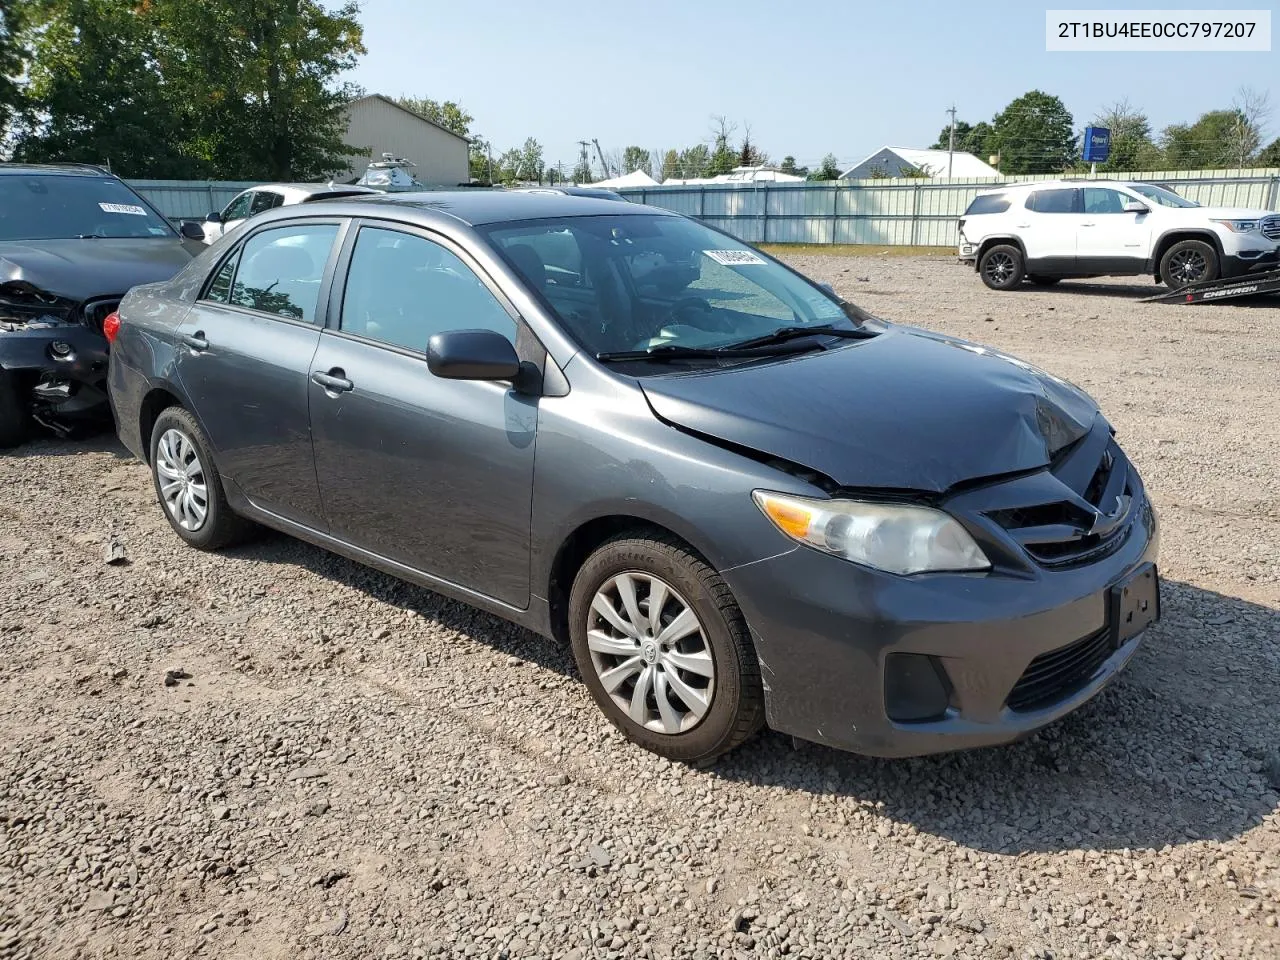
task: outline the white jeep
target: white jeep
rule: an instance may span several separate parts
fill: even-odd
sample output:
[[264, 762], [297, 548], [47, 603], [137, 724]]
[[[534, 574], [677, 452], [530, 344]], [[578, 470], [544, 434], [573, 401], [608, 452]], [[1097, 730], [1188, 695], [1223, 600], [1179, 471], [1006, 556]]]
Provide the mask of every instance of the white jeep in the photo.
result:
[[1242, 275], [1256, 270], [1280, 268], [1280, 215], [1266, 210], [1202, 207], [1159, 185], [1138, 182], [1066, 179], [1013, 184], [978, 194], [959, 220], [959, 257], [974, 264], [986, 286], [998, 290], [1013, 290], [1024, 280], [1047, 286], [1062, 279], [1112, 275], [1152, 275], [1172, 290], [1197, 282]]

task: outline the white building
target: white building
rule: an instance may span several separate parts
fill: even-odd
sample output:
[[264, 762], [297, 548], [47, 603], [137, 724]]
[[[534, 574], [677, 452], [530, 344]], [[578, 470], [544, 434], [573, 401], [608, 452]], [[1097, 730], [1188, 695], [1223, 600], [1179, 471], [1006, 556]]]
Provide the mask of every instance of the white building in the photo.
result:
[[729, 173], [707, 178], [670, 178], [664, 181], [662, 185], [706, 185], [799, 182], [804, 181], [805, 177], [783, 173], [776, 167], [765, 165], [736, 167]]
[[343, 139], [350, 146], [365, 153], [364, 157], [353, 157], [347, 170], [338, 174], [338, 178], [348, 180], [363, 173], [370, 161], [380, 159], [384, 153], [406, 158], [415, 164], [414, 173], [421, 183], [436, 186], [449, 186], [467, 183], [470, 173], [468, 140], [380, 95], [375, 94], [356, 99], [345, 108], [347, 132]]
[[839, 179], [869, 179], [875, 177], [899, 178], [905, 173], [914, 176], [922, 173], [933, 178], [999, 178], [1000, 172], [970, 153], [957, 151], [952, 154], [946, 150], [920, 149], [885, 146], [842, 174]]

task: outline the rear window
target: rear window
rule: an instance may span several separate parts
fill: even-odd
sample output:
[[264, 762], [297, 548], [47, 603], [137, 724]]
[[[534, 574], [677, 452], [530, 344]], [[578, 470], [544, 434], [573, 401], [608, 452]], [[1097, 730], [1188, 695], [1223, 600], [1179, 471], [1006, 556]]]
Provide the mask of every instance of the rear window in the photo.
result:
[[978, 195], [969, 205], [965, 211], [964, 216], [1001, 213], [1007, 211], [1010, 205], [1009, 199], [1003, 194]]
[[1074, 188], [1037, 191], [1031, 194], [1026, 203], [1027, 208], [1039, 213], [1075, 213], [1075, 199], [1078, 191]]

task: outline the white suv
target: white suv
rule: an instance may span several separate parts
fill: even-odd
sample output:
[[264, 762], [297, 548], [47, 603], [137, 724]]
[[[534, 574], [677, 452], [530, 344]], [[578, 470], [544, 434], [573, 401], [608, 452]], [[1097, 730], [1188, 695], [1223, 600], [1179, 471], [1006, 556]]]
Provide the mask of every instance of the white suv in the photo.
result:
[[1202, 207], [1152, 183], [1067, 179], [1013, 184], [977, 195], [959, 221], [959, 257], [974, 263], [986, 286], [998, 290], [1014, 290], [1024, 279], [1043, 286], [1065, 279], [1109, 275], [1151, 275], [1173, 290], [1191, 283], [1241, 275], [1259, 269], [1280, 269], [1280, 215], [1265, 210]]

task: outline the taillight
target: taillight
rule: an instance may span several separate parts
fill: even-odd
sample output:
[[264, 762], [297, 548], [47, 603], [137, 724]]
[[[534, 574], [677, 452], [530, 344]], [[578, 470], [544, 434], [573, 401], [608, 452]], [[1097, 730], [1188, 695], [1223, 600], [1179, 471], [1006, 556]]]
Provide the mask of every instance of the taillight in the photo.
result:
[[105, 337], [109, 343], [114, 343], [119, 331], [121, 323], [120, 317], [118, 311], [114, 311], [107, 315], [103, 322], [102, 329]]

